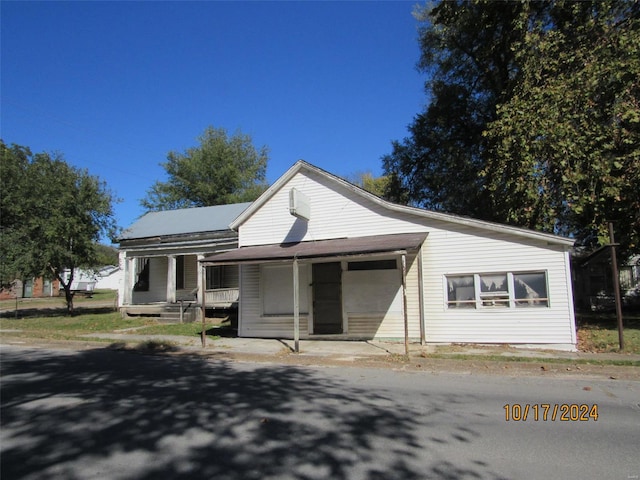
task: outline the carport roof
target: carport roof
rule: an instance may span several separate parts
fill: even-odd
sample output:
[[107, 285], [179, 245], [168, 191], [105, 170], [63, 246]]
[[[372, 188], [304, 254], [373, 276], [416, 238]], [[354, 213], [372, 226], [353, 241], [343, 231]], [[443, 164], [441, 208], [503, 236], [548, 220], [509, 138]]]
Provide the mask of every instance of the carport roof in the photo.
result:
[[259, 263], [300, 259], [308, 259], [326, 257], [334, 257], [383, 253], [417, 251], [428, 235], [424, 232], [419, 233], [409, 233], [335, 239], [254, 246], [248, 246], [210, 256], [200, 260], [204, 264], [213, 265], [249, 263]]

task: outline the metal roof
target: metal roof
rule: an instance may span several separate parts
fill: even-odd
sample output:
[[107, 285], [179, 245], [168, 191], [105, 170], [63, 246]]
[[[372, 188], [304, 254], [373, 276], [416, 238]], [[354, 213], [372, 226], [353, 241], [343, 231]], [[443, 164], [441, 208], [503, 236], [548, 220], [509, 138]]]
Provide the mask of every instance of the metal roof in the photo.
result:
[[241, 214], [251, 203], [232, 204], [152, 212], [147, 213], [121, 233], [119, 241], [162, 236], [221, 231], [230, 230], [229, 226], [237, 216]]
[[418, 250], [426, 238], [428, 233], [409, 233], [405, 234], [395, 234], [361, 237], [333, 239], [303, 242], [241, 247], [236, 249], [214, 255], [204, 258], [201, 262], [207, 264], [221, 264], [260, 263], [270, 261], [280, 261], [298, 259], [359, 255], [390, 252], [411, 251]]

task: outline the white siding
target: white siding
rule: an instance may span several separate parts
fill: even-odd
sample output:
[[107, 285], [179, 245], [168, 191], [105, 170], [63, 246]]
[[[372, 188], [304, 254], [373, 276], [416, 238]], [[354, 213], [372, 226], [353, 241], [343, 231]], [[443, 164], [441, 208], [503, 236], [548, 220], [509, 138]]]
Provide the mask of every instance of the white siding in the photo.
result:
[[[545, 240], [534, 240], [506, 233], [489, 232], [483, 229], [391, 211], [343, 187], [327, 177], [304, 171], [296, 174], [257, 211], [240, 226], [239, 245], [243, 246], [397, 233], [428, 232], [423, 249], [423, 270], [425, 329], [427, 343], [498, 343], [560, 345], [565, 348], [575, 345], [575, 332], [568, 263], [565, 247], [547, 244]], [[445, 275], [528, 271], [546, 271], [550, 306], [544, 308], [462, 309], [446, 309]], [[404, 335], [399, 276], [396, 285], [389, 286], [396, 292], [387, 310], [374, 308], [367, 312], [357, 305], [355, 282], [362, 280], [355, 272], [345, 272], [343, 289], [349, 336], [402, 339]], [[244, 266], [242, 276], [240, 336], [291, 337], [293, 330], [293, 319], [289, 317], [264, 317], [261, 312], [259, 267]], [[413, 340], [420, 337], [419, 312], [418, 267], [415, 255], [407, 260], [407, 280], [409, 335]], [[294, 187], [304, 193], [311, 200], [311, 220], [307, 223], [288, 214], [289, 190]], [[306, 336], [308, 317], [301, 317], [301, 336]]]
[[[350, 191], [342, 188], [339, 193], [326, 178], [299, 172], [265, 204], [239, 228], [239, 246], [258, 245], [348, 237], [355, 237], [397, 233], [421, 232], [426, 228], [407, 215], [390, 214], [388, 210], [365, 199]], [[294, 187], [303, 193], [311, 200], [311, 220], [307, 222], [289, 215], [289, 190]]]
[[[469, 230], [456, 232], [434, 231], [430, 233], [423, 248], [423, 264], [425, 296], [426, 340], [430, 342], [554, 344], [575, 344], [572, 305], [566, 266], [566, 256], [561, 247], [537, 246], [530, 242], [515, 242], [504, 235], [494, 234], [490, 238]], [[445, 275], [468, 273], [517, 272], [523, 271], [547, 271], [550, 303], [549, 308], [446, 309]]]

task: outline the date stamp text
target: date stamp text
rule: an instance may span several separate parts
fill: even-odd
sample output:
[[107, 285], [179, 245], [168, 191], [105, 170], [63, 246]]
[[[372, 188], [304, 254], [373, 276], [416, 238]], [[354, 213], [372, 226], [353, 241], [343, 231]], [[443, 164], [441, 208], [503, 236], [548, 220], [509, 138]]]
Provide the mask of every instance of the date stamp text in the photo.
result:
[[598, 421], [598, 404], [579, 404], [575, 403], [569, 404], [548, 404], [544, 403], [536, 404], [516, 404], [505, 404], [503, 408], [505, 411], [505, 421], [536, 421], [563, 421], [567, 422], [588, 421]]

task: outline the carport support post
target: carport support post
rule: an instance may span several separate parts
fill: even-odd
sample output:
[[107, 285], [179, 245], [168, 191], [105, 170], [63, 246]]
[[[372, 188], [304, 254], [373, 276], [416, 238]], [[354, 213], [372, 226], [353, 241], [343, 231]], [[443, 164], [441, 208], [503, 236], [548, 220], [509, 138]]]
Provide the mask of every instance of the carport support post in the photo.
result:
[[294, 297], [293, 301], [294, 305], [294, 349], [295, 353], [299, 353], [299, 325], [300, 321], [299, 314], [299, 267], [297, 258], [294, 257], [293, 262], [293, 289]]
[[206, 300], [205, 296], [206, 280], [206, 266], [201, 264], [201, 278], [199, 294], [200, 295], [201, 307], [202, 329], [201, 335], [202, 347], [206, 349]]
[[617, 263], [615, 237], [614, 236], [613, 223], [608, 223], [610, 240], [611, 256], [612, 277], [614, 293], [619, 341], [619, 346], [620, 350], [624, 350], [623, 320], [622, 313], [622, 303], [620, 291], [619, 276], [619, 272]]
[[406, 254], [403, 253], [401, 257], [402, 271], [402, 282], [403, 304], [404, 333], [405, 353], [409, 357], [409, 346], [408, 323], [408, 316], [406, 284]]

